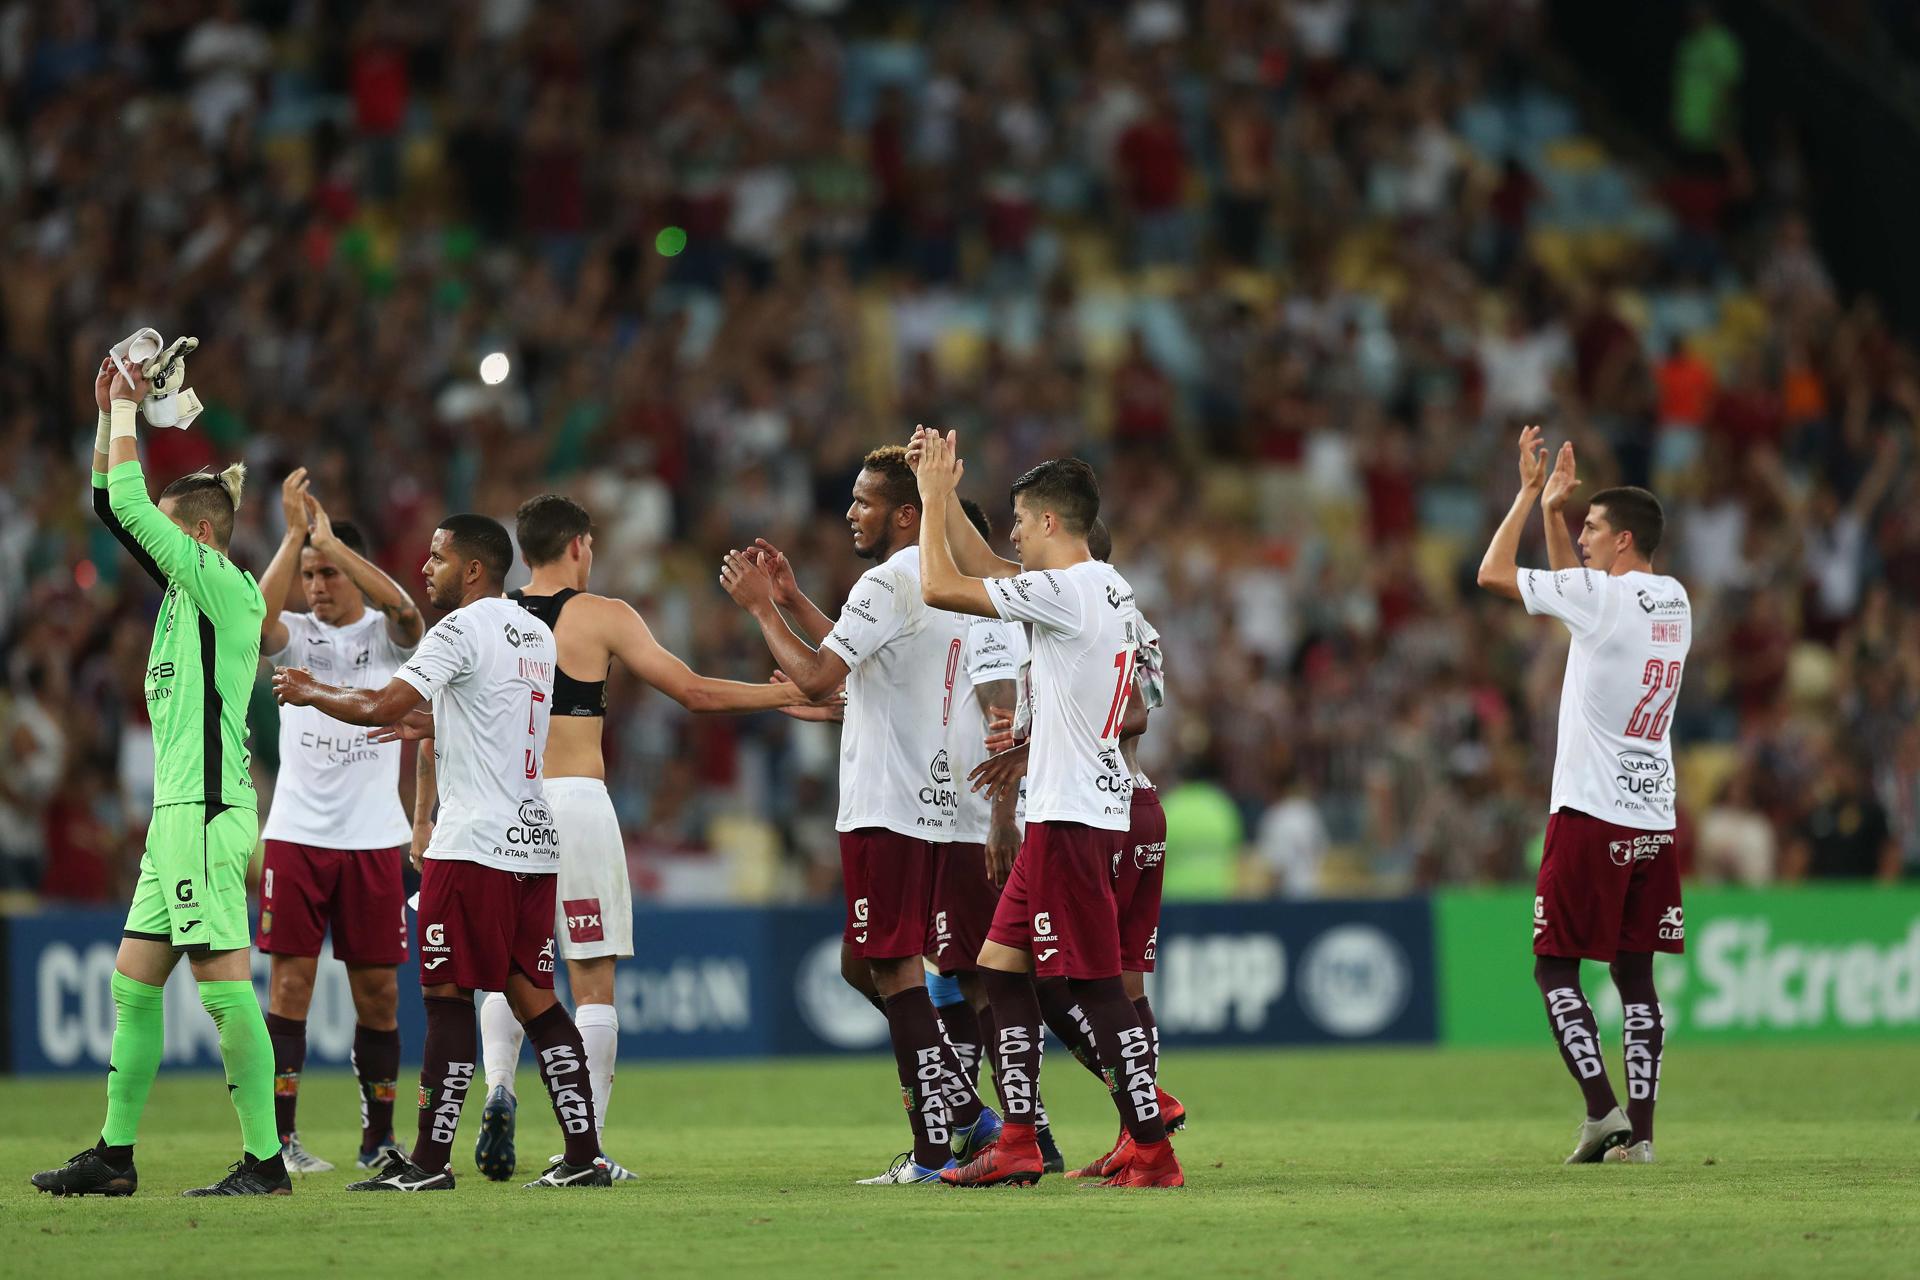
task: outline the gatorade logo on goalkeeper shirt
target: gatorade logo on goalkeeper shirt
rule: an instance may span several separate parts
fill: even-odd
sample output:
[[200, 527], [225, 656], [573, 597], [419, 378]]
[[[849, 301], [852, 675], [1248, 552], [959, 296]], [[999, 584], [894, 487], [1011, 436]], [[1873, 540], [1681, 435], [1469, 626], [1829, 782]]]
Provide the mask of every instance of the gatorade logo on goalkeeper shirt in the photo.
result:
[[559, 837], [545, 803], [541, 762], [547, 742], [555, 665], [555, 642], [547, 625], [504, 597], [487, 597], [450, 613], [428, 632], [413, 656], [395, 674], [433, 702], [440, 816], [424, 858], [471, 861], [518, 873], [555, 873], [559, 866]]
[[195, 803], [215, 808], [257, 808], [251, 777], [245, 714], [253, 692], [265, 603], [254, 577], [220, 553], [190, 538], [152, 503], [139, 462], [127, 462], [94, 477], [94, 488], [108, 494], [102, 517], [150, 577], [167, 588], [167, 598], [156, 621], [144, 681], [144, 693], [153, 731], [155, 754], [154, 806]]

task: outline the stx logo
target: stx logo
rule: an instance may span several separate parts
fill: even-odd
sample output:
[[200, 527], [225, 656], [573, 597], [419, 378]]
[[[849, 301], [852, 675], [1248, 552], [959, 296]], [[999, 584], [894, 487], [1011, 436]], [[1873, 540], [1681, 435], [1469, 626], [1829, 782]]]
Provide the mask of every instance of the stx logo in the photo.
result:
[[569, 938], [572, 942], [579, 943], [603, 941], [605, 937], [601, 913], [600, 899], [596, 898], [580, 900], [564, 900], [562, 904]]

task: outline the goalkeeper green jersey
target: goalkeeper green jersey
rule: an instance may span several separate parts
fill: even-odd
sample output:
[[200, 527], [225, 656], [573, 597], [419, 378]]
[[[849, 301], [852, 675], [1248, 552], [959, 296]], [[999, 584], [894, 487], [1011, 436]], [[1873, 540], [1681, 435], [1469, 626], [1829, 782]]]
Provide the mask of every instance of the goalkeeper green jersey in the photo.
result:
[[258, 664], [265, 603], [255, 578], [219, 552], [191, 538], [158, 509], [149, 496], [138, 461], [116, 465], [108, 475], [93, 473], [94, 508], [116, 536], [165, 593], [153, 636], [143, 687], [155, 745], [155, 806], [200, 802], [212, 812], [224, 807], [258, 808], [250, 775], [246, 714]]

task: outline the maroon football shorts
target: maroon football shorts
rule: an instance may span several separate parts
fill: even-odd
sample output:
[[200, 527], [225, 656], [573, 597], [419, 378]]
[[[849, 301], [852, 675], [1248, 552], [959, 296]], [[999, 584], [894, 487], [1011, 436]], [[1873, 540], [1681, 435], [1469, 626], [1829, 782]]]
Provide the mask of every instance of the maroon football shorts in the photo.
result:
[[1163, 884], [1167, 826], [1164, 812], [1154, 788], [1135, 785], [1132, 793], [1131, 826], [1124, 843], [1114, 853], [1113, 886], [1120, 937], [1122, 968], [1133, 973], [1154, 971]]
[[1610, 962], [1621, 952], [1683, 952], [1685, 935], [1679, 869], [1671, 831], [1647, 831], [1608, 823], [1577, 810], [1564, 807], [1550, 816], [1537, 883], [1533, 925], [1535, 954]]
[[985, 845], [975, 843], [952, 843], [936, 847], [933, 904], [925, 956], [942, 975], [977, 970], [977, 956], [990, 928], [1001, 890], [986, 875]]
[[1122, 969], [1119, 931], [1113, 892], [1112, 859], [1117, 833], [1080, 824], [1030, 821], [1010, 878], [1001, 895], [988, 935], [990, 941], [1032, 953], [1035, 976], [1092, 979], [1118, 976]]
[[424, 862], [418, 909], [420, 980], [423, 987], [450, 982], [465, 990], [505, 991], [510, 972], [519, 971], [538, 989], [553, 988], [556, 875], [512, 872], [469, 861], [434, 858]]
[[257, 945], [263, 953], [317, 958], [330, 925], [335, 959], [354, 965], [399, 965], [406, 959], [407, 931], [402, 873], [407, 851], [406, 846], [373, 850], [336, 850], [268, 839], [265, 844]]
[[935, 846], [923, 839], [904, 835], [882, 828], [862, 828], [839, 835], [847, 920], [842, 938], [855, 956], [874, 959], [897, 959], [922, 955], [925, 949], [935, 874]]

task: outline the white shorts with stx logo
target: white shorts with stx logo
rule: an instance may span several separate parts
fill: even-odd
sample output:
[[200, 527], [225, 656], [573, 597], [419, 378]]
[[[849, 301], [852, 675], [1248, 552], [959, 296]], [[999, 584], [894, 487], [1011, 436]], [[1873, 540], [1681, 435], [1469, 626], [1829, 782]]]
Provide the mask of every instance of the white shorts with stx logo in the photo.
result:
[[631, 894], [624, 842], [605, 782], [584, 776], [545, 779], [544, 792], [560, 839], [555, 934], [563, 960], [633, 956]]

